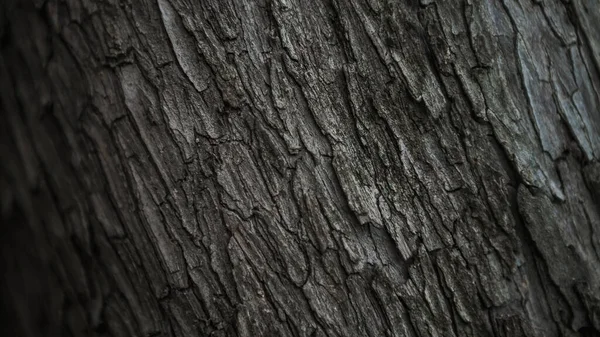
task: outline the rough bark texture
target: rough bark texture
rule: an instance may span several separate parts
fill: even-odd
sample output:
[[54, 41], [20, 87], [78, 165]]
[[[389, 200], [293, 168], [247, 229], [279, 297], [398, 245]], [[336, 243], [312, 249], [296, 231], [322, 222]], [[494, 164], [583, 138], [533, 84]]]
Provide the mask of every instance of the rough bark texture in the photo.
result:
[[30, 336], [599, 336], [600, 316], [600, 5], [597, 0], [459, 0], [454, 1], [412, 0], [5, 0], [1, 1], [0, 113], [2, 218], [2, 300], [7, 333]]

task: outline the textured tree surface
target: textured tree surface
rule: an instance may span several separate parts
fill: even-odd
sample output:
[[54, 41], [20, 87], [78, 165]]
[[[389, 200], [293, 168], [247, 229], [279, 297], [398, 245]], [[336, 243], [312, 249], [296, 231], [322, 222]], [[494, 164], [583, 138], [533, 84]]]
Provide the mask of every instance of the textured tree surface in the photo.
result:
[[411, 336], [600, 336], [600, 4], [598, 0], [181, 0], [1, 0], [0, 5], [0, 138], [2, 335], [7, 336]]

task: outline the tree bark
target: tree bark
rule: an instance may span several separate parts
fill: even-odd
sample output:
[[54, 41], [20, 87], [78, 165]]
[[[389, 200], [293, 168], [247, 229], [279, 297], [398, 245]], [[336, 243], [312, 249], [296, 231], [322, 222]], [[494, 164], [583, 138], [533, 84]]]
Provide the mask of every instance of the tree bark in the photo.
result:
[[249, 336], [600, 336], [600, 5], [597, 0], [488, 0], [484, 1], [386, 0], [5, 0], [0, 3], [0, 102], [2, 307], [4, 336]]

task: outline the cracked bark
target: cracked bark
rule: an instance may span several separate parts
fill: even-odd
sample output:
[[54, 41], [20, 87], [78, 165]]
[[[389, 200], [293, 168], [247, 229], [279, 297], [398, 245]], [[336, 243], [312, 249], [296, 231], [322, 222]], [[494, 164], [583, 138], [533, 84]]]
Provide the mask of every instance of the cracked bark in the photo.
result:
[[2, 203], [2, 303], [5, 335], [42, 336], [600, 336], [600, 58], [599, 5], [597, 0], [546, 1], [240, 0], [128, 0], [7, 0], [0, 2], [0, 136]]

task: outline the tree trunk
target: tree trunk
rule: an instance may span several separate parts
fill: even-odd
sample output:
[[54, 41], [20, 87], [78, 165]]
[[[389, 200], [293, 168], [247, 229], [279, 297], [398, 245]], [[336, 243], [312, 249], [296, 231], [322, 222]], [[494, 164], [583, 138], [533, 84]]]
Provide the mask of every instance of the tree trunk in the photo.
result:
[[531, 336], [600, 336], [600, 5], [597, 0], [489, 0], [485, 1], [383, 0], [2, 0], [1, 5], [0, 103], [2, 308], [4, 336]]

